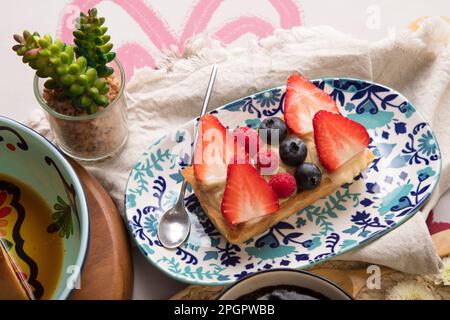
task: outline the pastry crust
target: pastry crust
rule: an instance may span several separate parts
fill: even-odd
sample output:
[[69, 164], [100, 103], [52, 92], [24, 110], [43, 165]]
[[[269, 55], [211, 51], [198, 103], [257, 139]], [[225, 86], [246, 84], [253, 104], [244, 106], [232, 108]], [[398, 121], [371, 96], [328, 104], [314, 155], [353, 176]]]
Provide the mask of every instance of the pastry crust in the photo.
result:
[[341, 185], [351, 181], [343, 181], [339, 176], [345, 177], [349, 175], [353, 178], [365, 170], [374, 159], [373, 155], [369, 149], [366, 150], [340, 168], [333, 174], [333, 178], [329, 175], [324, 175], [319, 187], [313, 190], [303, 191], [288, 199], [280, 203], [280, 209], [276, 212], [270, 215], [242, 223], [236, 226], [232, 226], [227, 223], [223, 217], [222, 213], [218, 210], [214, 204], [213, 193], [203, 190], [196, 180], [194, 175], [194, 171], [192, 167], [185, 168], [182, 172], [182, 174], [192, 187], [203, 209], [220, 233], [230, 242], [236, 244], [241, 243], [267, 230], [273, 225], [315, 202], [317, 200], [330, 194]]

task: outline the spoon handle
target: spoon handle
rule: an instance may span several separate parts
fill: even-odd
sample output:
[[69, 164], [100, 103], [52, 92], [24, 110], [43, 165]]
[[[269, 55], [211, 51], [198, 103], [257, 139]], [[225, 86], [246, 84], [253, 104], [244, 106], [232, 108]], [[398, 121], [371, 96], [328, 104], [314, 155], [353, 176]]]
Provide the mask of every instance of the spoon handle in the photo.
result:
[[[210, 78], [207, 90], [204, 98], [204, 102], [202, 108], [199, 118], [201, 118], [206, 112], [207, 111], [211, 95], [212, 90], [214, 85], [217, 74], [218, 66], [219, 65], [215, 64], [214, 63]], [[193, 157], [198, 138], [198, 122], [195, 126], [194, 131], [194, 138], [193, 142], [194, 142], [192, 149], [191, 156], [191, 164]]]
[[[205, 95], [204, 102], [202, 107], [201, 112], [199, 117], [201, 118], [206, 112], [208, 108], [209, 103], [212, 91], [215, 81], [217, 74], [218, 69], [218, 65], [214, 63], [210, 78], [207, 90]], [[197, 143], [198, 137], [198, 123], [197, 123], [194, 128], [194, 137], [190, 160], [191, 158], [191, 165], [194, 155], [195, 147]], [[178, 201], [180, 202], [184, 201], [184, 196], [187, 186], [187, 181], [185, 180], [184, 179], [181, 187], [179, 199]]]

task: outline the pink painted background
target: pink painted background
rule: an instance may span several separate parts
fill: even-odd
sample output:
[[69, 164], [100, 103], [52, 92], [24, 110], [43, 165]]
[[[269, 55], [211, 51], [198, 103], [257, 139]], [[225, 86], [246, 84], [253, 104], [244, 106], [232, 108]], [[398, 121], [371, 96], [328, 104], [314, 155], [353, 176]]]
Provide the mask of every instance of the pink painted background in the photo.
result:
[[[279, 25], [275, 26], [274, 23], [254, 15], [239, 15], [228, 21], [223, 21], [222, 25], [215, 30], [209, 30], [209, 24], [215, 13], [225, 0], [194, 0], [192, 5], [184, 20], [185, 22], [181, 34], [177, 36], [162, 16], [144, 0], [111, 0], [128, 14], [139, 26], [151, 42], [159, 49], [178, 48], [179, 54], [183, 52], [186, 41], [190, 38], [207, 30], [212, 33], [214, 37], [226, 45], [230, 44], [244, 35], [250, 33], [262, 38], [271, 35], [276, 27], [289, 28], [301, 25], [300, 8], [297, 2], [293, 0], [260, 0], [268, 2], [279, 16]], [[124, 67], [129, 80], [136, 69], [146, 66], [155, 67], [155, 57], [142, 44], [135, 42], [128, 42], [115, 49]], [[67, 5], [60, 24], [60, 35], [63, 41], [72, 42], [72, 35], [74, 18], [78, 15], [80, 10], [84, 12], [97, 5], [104, 0], [72, 0]], [[239, 8], [235, 8], [238, 13]]]
[[[280, 27], [287, 29], [297, 26], [302, 25], [300, 4], [295, 0], [260, 0], [268, 3], [278, 18], [273, 21], [254, 15], [240, 12], [240, 8], [236, 7], [236, 16], [228, 20], [221, 21], [219, 27], [211, 28], [210, 24], [214, 16], [225, 0], [190, 0], [192, 4], [183, 20], [185, 22], [180, 32], [175, 33], [173, 29], [159, 12], [144, 0], [109, 0], [121, 8], [140, 28], [151, 43], [159, 50], [175, 49], [181, 55], [187, 40], [196, 35], [207, 31], [226, 46], [231, 44], [246, 34], [252, 34], [258, 38], [266, 37], [272, 34], [275, 29]], [[150, 51], [144, 44], [132, 41], [128, 41], [115, 48], [129, 80], [133, 75], [135, 70], [146, 66], [155, 67], [155, 53]], [[70, 0], [66, 6], [61, 17], [59, 32], [61, 39], [66, 42], [72, 42], [72, 34], [75, 20], [80, 11], [84, 12], [106, 0]], [[442, 231], [450, 228], [448, 213], [441, 210], [436, 210], [428, 216], [427, 223], [431, 233]], [[446, 201], [450, 204], [450, 195]]]

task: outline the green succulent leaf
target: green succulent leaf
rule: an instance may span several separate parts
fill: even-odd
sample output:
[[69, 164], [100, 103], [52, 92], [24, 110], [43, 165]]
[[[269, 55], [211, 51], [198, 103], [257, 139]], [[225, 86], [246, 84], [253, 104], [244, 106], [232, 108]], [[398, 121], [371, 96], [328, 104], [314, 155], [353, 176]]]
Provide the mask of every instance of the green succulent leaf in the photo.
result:
[[77, 39], [81, 40], [85, 39], [86, 36], [84, 32], [80, 30], [76, 30], [73, 32], [73, 36]]
[[58, 83], [54, 80], [52, 79], [47, 80], [44, 84], [44, 87], [50, 90], [57, 89], [58, 87]]
[[94, 97], [94, 101], [100, 106], [106, 106], [108, 103], [108, 98], [106, 96], [102, 95], [98, 95]]
[[87, 72], [86, 73], [87, 76], [90, 82], [94, 82], [97, 78], [98, 77], [96, 69], [92, 68], [88, 68]]
[[45, 48], [49, 47], [49, 43], [46, 39], [42, 38], [40, 39], [39, 40], [39, 44], [41, 48]]
[[100, 67], [98, 71], [99, 77], [105, 78], [113, 74], [114, 73], [114, 69], [110, 67], [106, 66]]
[[49, 61], [52, 65], [57, 66], [61, 64], [61, 61], [59, 57], [53, 57], [49, 59]]
[[67, 74], [68, 73], [68, 69], [69, 69], [67, 65], [66, 65], [60, 60], [63, 64], [57, 67], [56, 70], [56, 71], [59, 76], [63, 76]]
[[87, 107], [87, 111], [89, 114], [93, 114], [97, 112], [98, 111], [98, 107], [94, 104], [92, 104]]
[[69, 55], [65, 52], [61, 53], [59, 57], [62, 63], [64, 64], [68, 64], [70, 60], [70, 59]]
[[87, 95], [83, 95], [81, 98], [80, 102], [83, 107], [89, 107], [93, 102], [93, 100], [89, 97]]
[[79, 65], [75, 63], [74, 63], [69, 66], [69, 73], [73, 75], [77, 75], [79, 74], [81, 69]]
[[77, 28], [74, 32], [75, 53], [77, 57], [86, 57], [88, 66], [97, 70], [97, 76], [101, 78], [105, 78], [110, 76], [114, 73], [114, 69], [107, 67], [107, 64], [114, 60], [116, 56], [112, 51], [114, 45], [110, 43], [111, 37], [107, 34], [108, 28], [104, 24], [106, 19], [102, 17], [98, 17], [98, 12], [96, 8], [94, 8], [85, 13], [80, 13], [80, 17], [78, 19]]
[[82, 86], [85, 87], [87, 87], [89, 84], [89, 79], [86, 74], [82, 74], [78, 76], [77, 83]]
[[81, 95], [85, 91], [85, 87], [82, 86], [76, 83], [75, 83], [71, 85], [70, 90], [70, 91], [73, 96], [77, 96]]
[[107, 83], [106, 82], [104, 79], [100, 78], [98, 79], [97, 80], [93, 82], [93, 87], [94, 87], [99, 90], [99, 91], [103, 89]]
[[105, 95], [109, 92], [110, 88], [111, 87], [107, 84], [101, 89], [99, 89], [99, 91], [101, 95]]
[[60, 78], [61, 83], [65, 86], [68, 87], [72, 85], [75, 81], [75, 77], [74, 76], [70, 74], [66, 74]]

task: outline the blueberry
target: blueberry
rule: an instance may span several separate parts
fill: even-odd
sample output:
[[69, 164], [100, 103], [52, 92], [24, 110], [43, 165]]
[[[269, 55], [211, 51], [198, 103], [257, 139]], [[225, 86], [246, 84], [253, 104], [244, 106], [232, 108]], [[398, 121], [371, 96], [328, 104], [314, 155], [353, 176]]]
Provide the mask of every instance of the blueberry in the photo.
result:
[[280, 159], [286, 164], [290, 166], [295, 166], [299, 165], [304, 162], [307, 156], [307, 148], [305, 143], [299, 138], [295, 136], [291, 135], [283, 140], [280, 145], [279, 150]]
[[[267, 134], [266, 139], [266, 143], [272, 145], [270, 144], [274, 144], [276, 145], [280, 141], [283, 141], [286, 137], [288, 132], [287, 127], [285, 123], [281, 118], [277, 117], [272, 117], [264, 120], [261, 124], [259, 128], [261, 130], [265, 130], [266, 134]], [[272, 141], [272, 134], [276, 129], [278, 132], [278, 139], [279, 141]], [[264, 138], [264, 134], [260, 135]]]
[[311, 163], [303, 163], [297, 167], [294, 174], [297, 184], [299, 190], [309, 190], [317, 188], [320, 184], [321, 180], [321, 172], [319, 168], [315, 165]]

